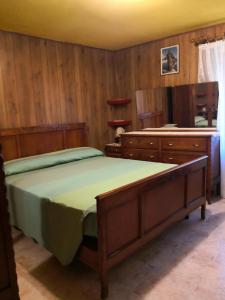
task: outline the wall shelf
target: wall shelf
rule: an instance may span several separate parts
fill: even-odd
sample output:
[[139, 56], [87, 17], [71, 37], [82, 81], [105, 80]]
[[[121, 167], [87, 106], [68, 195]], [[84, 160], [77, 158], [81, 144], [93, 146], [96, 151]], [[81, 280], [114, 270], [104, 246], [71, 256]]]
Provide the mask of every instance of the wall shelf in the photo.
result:
[[131, 99], [127, 98], [116, 98], [118, 99], [113, 99], [107, 100], [107, 103], [110, 105], [125, 105], [130, 103], [131, 101]]
[[128, 104], [132, 102], [130, 98], [125, 98], [119, 97], [121, 98], [117, 98], [109, 99], [108, 98], [107, 103], [110, 107], [110, 110], [109, 119], [112, 119], [107, 122], [108, 126], [112, 128], [111, 132], [115, 131], [114, 132], [114, 142], [120, 143], [120, 135], [126, 130], [124, 129], [129, 130], [125, 127], [128, 127], [133, 122], [130, 120], [130, 115], [128, 118]]
[[113, 121], [108, 121], [108, 125], [112, 127], [119, 127], [119, 126], [123, 127], [127, 126], [131, 124], [131, 120], [111, 120]]

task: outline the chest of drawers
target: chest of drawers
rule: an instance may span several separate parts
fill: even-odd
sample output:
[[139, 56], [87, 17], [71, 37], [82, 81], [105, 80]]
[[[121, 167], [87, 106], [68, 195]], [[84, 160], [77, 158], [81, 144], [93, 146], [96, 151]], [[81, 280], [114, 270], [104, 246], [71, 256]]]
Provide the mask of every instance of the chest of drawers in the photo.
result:
[[208, 201], [210, 201], [210, 192], [220, 183], [219, 144], [219, 133], [210, 131], [199, 132], [193, 131], [184, 132], [180, 131], [179, 132], [141, 131], [137, 131], [135, 132], [131, 132], [121, 135], [121, 140], [122, 148], [121, 146], [122, 157], [125, 158], [150, 161], [159, 162], [181, 164], [196, 158], [202, 155], [207, 155], [208, 157], [207, 175]]

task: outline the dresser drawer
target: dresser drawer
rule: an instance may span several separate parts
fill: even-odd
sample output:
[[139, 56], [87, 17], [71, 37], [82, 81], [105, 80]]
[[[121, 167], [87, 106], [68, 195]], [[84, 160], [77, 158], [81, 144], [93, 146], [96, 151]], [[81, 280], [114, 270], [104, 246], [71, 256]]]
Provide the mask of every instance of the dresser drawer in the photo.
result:
[[138, 149], [134, 149], [128, 148], [123, 150], [123, 158], [132, 159], [147, 161], [151, 161], [155, 162], [159, 161], [159, 152], [157, 151], [152, 150]]
[[203, 152], [207, 151], [207, 140], [203, 138], [187, 138], [182, 137], [178, 138], [162, 138], [162, 150], [179, 150], [194, 151]]
[[187, 153], [183, 152], [183, 153], [168, 151], [163, 151], [162, 154], [162, 162], [165, 163], [170, 163], [181, 164], [197, 158], [203, 154], [201, 154], [196, 153], [196, 154], [191, 153]]
[[146, 161], [159, 162], [160, 160], [160, 156], [158, 151], [150, 150], [151, 151], [147, 150], [142, 150], [142, 154], [141, 156], [142, 160]]
[[153, 149], [158, 149], [159, 144], [159, 140], [155, 137], [146, 136], [139, 136], [141, 137], [135, 136], [130, 136], [132, 137], [126, 136], [122, 136], [121, 142], [123, 147], [136, 148]]

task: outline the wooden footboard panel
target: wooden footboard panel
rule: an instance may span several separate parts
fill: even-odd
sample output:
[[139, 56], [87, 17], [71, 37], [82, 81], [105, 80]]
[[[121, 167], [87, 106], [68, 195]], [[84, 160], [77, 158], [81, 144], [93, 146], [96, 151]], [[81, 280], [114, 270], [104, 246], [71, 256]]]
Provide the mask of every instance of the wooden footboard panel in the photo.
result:
[[207, 157], [205, 156], [195, 160], [141, 180], [107, 193], [97, 196], [98, 240], [98, 269], [100, 273], [102, 285], [102, 297], [104, 298], [107, 294], [107, 270], [108, 270], [134, 252], [175, 222], [182, 219], [197, 207], [202, 206], [202, 217], [204, 217], [204, 213], [206, 198], [206, 175]]

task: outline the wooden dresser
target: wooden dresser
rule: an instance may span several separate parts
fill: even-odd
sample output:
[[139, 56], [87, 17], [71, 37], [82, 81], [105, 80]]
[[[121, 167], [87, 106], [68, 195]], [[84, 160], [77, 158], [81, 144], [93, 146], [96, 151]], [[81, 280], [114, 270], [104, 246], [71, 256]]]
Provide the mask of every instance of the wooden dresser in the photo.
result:
[[183, 131], [137, 131], [125, 133], [121, 135], [122, 153], [122, 157], [125, 158], [158, 162], [181, 164], [196, 158], [202, 155], [208, 155], [207, 177], [208, 201], [209, 203], [211, 191], [217, 187], [220, 181], [219, 145], [219, 135], [217, 132], [209, 131]]
[[2, 159], [0, 155], [0, 300], [19, 300], [19, 299], [16, 274], [15, 267], [13, 248], [12, 244], [11, 233], [9, 223], [9, 217], [7, 209], [6, 191], [4, 183], [4, 175], [2, 167]]

